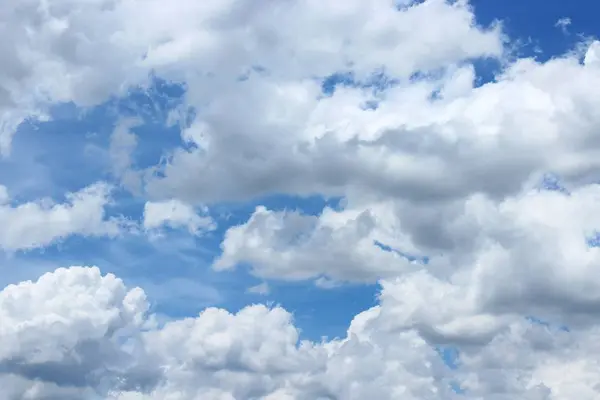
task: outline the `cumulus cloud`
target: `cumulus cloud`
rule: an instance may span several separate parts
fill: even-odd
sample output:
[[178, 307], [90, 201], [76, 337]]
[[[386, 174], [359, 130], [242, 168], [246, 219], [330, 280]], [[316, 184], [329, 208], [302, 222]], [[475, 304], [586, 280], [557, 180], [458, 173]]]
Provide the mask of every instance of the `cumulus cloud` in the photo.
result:
[[[499, 202], [481, 194], [471, 196], [457, 207], [421, 208], [396, 202], [367, 208], [360, 212], [326, 210], [321, 216], [277, 213], [260, 208], [245, 224], [228, 229], [222, 245], [223, 253], [214, 266], [218, 269], [231, 268], [239, 264], [251, 265], [252, 272], [259, 277], [286, 279], [308, 279], [323, 276], [340, 281], [374, 281], [423, 270], [437, 278], [450, 280], [452, 287], [474, 296], [471, 302], [482, 305], [484, 309], [528, 315], [534, 314], [571, 324], [584, 323], [598, 306], [600, 286], [594, 277], [600, 249], [590, 246], [600, 225], [598, 185], [586, 185], [568, 193], [538, 189], [528, 190]], [[400, 249], [409, 254], [429, 254], [427, 265], [393, 249]], [[377, 244], [377, 240], [388, 244], [388, 248]]]
[[128, 226], [127, 222], [119, 218], [105, 216], [105, 207], [111, 202], [110, 191], [110, 185], [103, 183], [98, 183], [73, 193], [67, 193], [63, 203], [57, 203], [49, 199], [15, 204], [11, 204], [7, 187], [0, 186], [0, 248], [8, 252], [45, 247], [72, 235], [95, 236], [116, 236]]
[[134, 388], [157, 379], [156, 372], [149, 369], [145, 370], [138, 357], [143, 357], [136, 338], [148, 322], [145, 316], [147, 305], [144, 293], [141, 289], [127, 290], [121, 281], [112, 275], [102, 276], [97, 268], [72, 267], [45, 274], [36, 282], [24, 282], [4, 288], [0, 295], [0, 335], [2, 343], [0, 354], [0, 370], [4, 383], [2, 397], [7, 399], [20, 398], [42, 399], [59, 398], [90, 398], [103, 388]]
[[[599, 114], [593, 111], [599, 96], [588, 87], [600, 79], [600, 70], [594, 62], [595, 44], [589, 48], [583, 65], [576, 56], [564, 56], [542, 64], [527, 58], [512, 63], [495, 82], [475, 88], [469, 68], [415, 82], [402, 82], [385, 90], [377, 110], [365, 109], [362, 105], [372, 97], [371, 91], [360, 88], [338, 89], [332, 96], [319, 99], [320, 86], [314, 80], [282, 85], [260, 77], [243, 82], [232, 94], [222, 93], [223, 105], [213, 112], [208, 108], [201, 124], [190, 128], [201, 132], [190, 136], [202, 136], [197, 149], [177, 151], [160, 175], [149, 178], [147, 189], [152, 196], [175, 196], [193, 202], [245, 199], [272, 192], [306, 195], [318, 193], [328, 196], [346, 196], [350, 199], [407, 198], [417, 202], [460, 199], [478, 191], [500, 198], [518, 193], [524, 185], [551, 170], [572, 184], [586, 184], [593, 179], [598, 149], [591, 133], [599, 122]], [[256, 86], [260, 86], [261, 101], [253, 100]], [[264, 110], [252, 110], [252, 106], [264, 106]], [[202, 174], [189, 174], [190, 170], [204, 171]]]
[[300, 214], [296, 212], [272, 212], [260, 206], [245, 224], [229, 228], [222, 243], [222, 253], [212, 266], [218, 270], [227, 270], [243, 263], [251, 265], [255, 274], [260, 277], [296, 280], [304, 280], [324, 276], [342, 281], [368, 282], [383, 276], [395, 276], [409, 269], [415, 268], [407, 259], [393, 252], [383, 250], [377, 245], [376, 240], [381, 240], [376, 231], [377, 222], [369, 210], [359, 213], [348, 210], [338, 213], [328, 208], [320, 217]]
[[[384, 282], [379, 305], [355, 316], [346, 337], [317, 343], [299, 340], [299, 330], [294, 326], [292, 314], [279, 307], [248, 306], [234, 314], [222, 309], [208, 308], [197, 316], [157, 324], [150, 313], [144, 293], [140, 288], [128, 289], [121, 280], [112, 275], [102, 275], [97, 268], [71, 267], [46, 274], [37, 281], [8, 286], [0, 292], [1, 339], [0, 374], [5, 398], [49, 399], [54, 398], [173, 399], [361, 399], [371, 395], [383, 399], [448, 399], [452, 398], [479, 399], [567, 399], [571, 398], [592, 399], [598, 396], [597, 361], [592, 356], [597, 350], [598, 327], [575, 329], [569, 332], [516, 317], [505, 318], [492, 329], [486, 329], [485, 317], [476, 315], [473, 306], [459, 301], [466, 295], [422, 272], [397, 280]], [[435, 348], [448, 343], [454, 344], [459, 351], [455, 370], [444, 364]], [[460, 385], [466, 392], [459, 397], [450, 385]]]

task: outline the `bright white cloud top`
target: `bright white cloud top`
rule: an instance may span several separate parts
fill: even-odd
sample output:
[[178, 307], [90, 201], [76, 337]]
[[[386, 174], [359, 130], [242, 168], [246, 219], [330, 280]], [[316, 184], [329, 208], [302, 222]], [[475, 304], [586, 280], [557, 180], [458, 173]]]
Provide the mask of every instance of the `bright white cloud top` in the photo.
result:
[[[242, 288], [260, 301], [271, 292], [270, 282], [308, 282], [323, 289], [349, 284], [379, 284], [378, 305], [355, 315], [345, 337], [314, 342], [302, 339], [292, 313], [272, 304], [250, 304], [235, 313], [214, 306], [190, 317], [156, 315], [143, 289], [129, 287], [115, 275], [102, 272], [103, 266], [59, 268], [36, 279], [6, 286], [0, 293], [0, 400], [26, 399], [203, 400], [367, 399], [596, 400], [600, 397], [600, 248], [596, 246], [600, 217], [600, 43], [586, 38], [571, 51], [544, 61], [518, 56], [516, 42], [505, 33], [501, 22], [481, 27], [468, 0], [391, 1], [239, 0], [3, 0], [0, 9], [0, 53], [0, 151], [9, 158], [20, 126], [34, 120], [52, 119], [54, 106], [70, 103], [87, 112], [136, 88], [151, 86], [154, 76], [185, 87], [183, 102], [166, 117], [164, 128], [181, 126], [181, 143], [163, 150], [159, 164], [138, 163], [135, 151], [148, 138], [133, 131], [141, 122], [121, 115], [102, 152], [109, 166], [106, 176], [57, 201], [47, 198], [23, 200], [13, 196], [10, 185], [0, 182], [0, 249], [9, 254], [49, 247], [70, 237], [122, 238], [145, 236], [156, 239], [173, 232], [199, 240], [218, 228], [225, 232], [210, 267], [222, 272], [245, 268], [262, 283]], [[256, 201], [271, 195], [341, 197], [339, 206], [328, 206], [316, 214], [258, 206], [247, 220], [225, 227], [210, 211], [235, 202]], [[122, 210], [115, 191], [124, 191], [144, 204], [135, 216]], [[485, 62], [501, 66], [494, 79], [483, 84], [478, 74]], [[347, 82], [324, 94], [323, 80], [337, 74]], [[549, 175], [560, 177], [560, 186], [549, 187]], [[446, 350], [457, 353], [452, 361], [439, 356]]]

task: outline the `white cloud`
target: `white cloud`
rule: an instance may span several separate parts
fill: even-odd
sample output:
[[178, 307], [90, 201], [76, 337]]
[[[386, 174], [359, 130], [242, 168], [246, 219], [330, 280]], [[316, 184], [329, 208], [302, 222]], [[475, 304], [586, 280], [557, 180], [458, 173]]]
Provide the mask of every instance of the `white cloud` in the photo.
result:
[[134, 170], [134, 157], [133, 153], [138, 145], [138, 137], [130, 130], [134, 127], [142, 124], [142, 121], [134, 119], [135, 120], [127, 119], [119, 122], [115, 128], [110, 138], [109, 151], [109, 155], [111, 163], [112, 172], [125, 188], [138, 195], [141, 190], [141, 177], [139, 172]]
[[[483, 195], [473, 195], [457, 206], [422, 207], [406, 202], [372, 205], [362, 210], [326, 211], [320, 216], [305, 216], [293, 213], [278, 213], [259, 208], [247, 223], [229, 229], [222, 244], [223, 253], [214, 266], [218, 269], [232, 268], [239, 264], [249, 264], [253, 274], [263, 278], [296, 280], [329, 278], [335, 281], [375, 281], [382, 278], [391, 279], [415, 272], [425, 271], [432, 276], [449, 281], [448, 293], [441, 289], [424, 289], [424, 293], [441, 292], [448, 296], [456, 290], [470, 297], [457, 300], [465, 306], [472, 304], [469, 313], [525, 315], [535, 315], [572, 326], [592, 323], [599, 301], [600, 282], [593, 271], [600, 255], [600, 248], [589, 248], [588, 239], [593, 238], [600, 226], [599, 202], [600, 196], [598, 185], [586, 185], [571, 191], [568, 195], [558, 191], [528, 190], [499, 202]], [[409, 261], [395, 251], [381, 248], [375, 244], [376, 240], [409, 255], [429, 255], [429, 263], [425, 265]], [[462, 312], [454, 308], [448, 317], [457, 320]], [[457, 336], [469, 334], [463, 330]]]
[[[594, 215], [591, 203], [578, 204], [593, 191], [598, 164], [598, 146], [593, 134], [600, 126], [600, 116], [594, 105], [600, 100], [590, 84], [600, 80], [600, 71], [594, 62], [597, 43], [592, 43], [582, 64], [574, 54], [541, 63], [528, 59], [518, 60], [507, 68], [497, 82], [473, 89], [469, 71], [451, 72], [439, 83], [452, 94], [449, 99], [429, 100], [434, 83], [419, 82], [385, 90], [385, 98], [378, 109], [366, 111], [359, 108], [360, 90], [338, 90], [333, 97], [318, 101], [302, 133], [314, 133], [316, 125], [326, 135], [316, 139], [283, 137], [286, 142], [278, 145], [279, 137], [263, 141], [248, 133], [245, 143], [254, 149], [255, 158], [236, 157], [229, 151], [239, 151], [231, 146], [215, 149], [211, 141], [201, 153], [187, 152], [177, 153], [165, 173], [174, 173], [186, 180], [185, 191], [176, 191], [179, 197], [199, 201], [211, 196], [204, 188], [222, 188], [229, 185], [221, 198], [246, 196], [254, 179], [266, 192], [315, 193], [345, 196], [347, 205], [343, 211], [326, 210], [318, 217], [271, 211], [260, 206], [246, 223], [229, 229], [221, 246], [223, 253], [214, 265], [220, 270], [248, 263], [259, 278], [316, 279], [323, 275], [336, 280], [367, 281], [396, 276], [416, 268], [396, 253], [381, 250], [374, 242], [378, 241], [410, 255], [435, 257], [431, 267], [446, 275], [471, 266], [475, 260], [506, 256], [511, 268], [502, 268], [503, 273], [518, 267], [523, 257], [548, 257], [527, 266], [541, 265], [531, 276], [532, 281], [547, 263], [576, 257], [587, 266], [595, 250], [588, 250], [584, 237], [599, 228], [596, 220], [590, 217], [585, 222], [567, 215], [557, 230], [547, 233], [540, 221], [526, 220], [517, 226], [508, 224], [506, 214], [535, 202], [535, 211], [550, 220], [568, 210]], [[527, 194], [548, 171], [554, 171], [575, 194], [563, 200], [557, 193]], [[178, 159], [184, 171], [203, 168], [195, 161], [209, 162], [212, 167], [202, 174], [176, 173]], [[548, 255], [547, 242], [556, 243], [549, 249], [566, 253]], [[512, 229], [517, 240], [505, 243]], [[560, 279], [574, 279], [570, 271]], [[497, 276], [494, 268], [490, 267], [490, 276]], [[580, 225], [566, 224], [570, 218]]]
[[[247, 306], [235, 314], [216, 308], [208, 308], [196, 317], [170, 321], [161, 326], [154, 323], [142, 290], [138, 288], [128, 290], [121, 280], [111, 275], [102, 276], [97, 268], [70, 267], [46, 274], [36, 282], [25, 282], [5, 288], [0, 294], [0, 360], [3, 391], [19, 398], [91, 398], [95, 395], [120, 400], [143, 399], [235, 399], [239, 398], [360, 399], [369, 395], [384, 399], [396, 398], [444, 400], [456, 397], [449, 386], [453, 381], [467, 391], [458, 398], [479, 399], [594, 399], [598, 394], [597, 338], [600, 332], [597, 326], [566, 331], [528, 322], [518, 317], [496, 318], [496, 329], [484, 331], [481, 317], [470, 326], [465, 317], [474, 317], [474, 303], [463, 303], [466, 294], [422, 272], [385, 283], [379, 305], [356, 315], [345, 338], [317, 343], [301, 341], [291, 314], [279, 307]], [[445, 365], [433, 347], [450, 343], [459, 349], [458, 369], [451, 369]], [[453, 335], [448, 332], [459, 333], [451, 326], [462, 326], [472, 335]]]
[[136, 342], [136, 337], [148, 322], [144, 315], [148, 307], [143, 291], [139, 289], [127, 290], [121, 281], [112, 275], [102, 276], [97, 268], [72, 267], [45, 274], [36, 282], [22, 282], [17, 285], [10, 285], [0, 292], [0, 361], [3, 381], [3, 394], [14, 392], [13, 398], [47, 399], [53, 395], [62, 398], [80, 398], [102, 388], [136, 387], [141, 383], [155, 379], [156, 372], [145, 368], [138, 357], [143, 357]]
[[[203, 137], [198, 149], [177, 151], [164, 169], [164, 177], [149, 177], [146, 188], [153, 197], [175, 196], [187, 201], [201, 203], [225, 200], [241, 200], [273, 192], [307, 195], [318, 193], [328, 196], [346, 196], [352, 201], [367, 198], [408, 198], [416, 202], [462, 199], [473, 193], [482, 192], [498, 198], [518, 193], [525, 184], [551, 170], [575, 185], [590, 182], [597, 164], [598, 148], [590, 133], [600, 124], [600, 114], [594, 111], [599, 95], [589, 87], [600, 80], [600, 69], [593, 63], [595, 44], [587, 52], [585, 66], [573, 55], [540, 63], [527, 59], [521, 59], [508, 66], [497, 82], [473, 89], [468, 68], [458, 73], [454, 70], [438, 79], [401, 83], [384, 91], [379, 108], [365, 111], [360, 105], [372, 97], [371, 92], [357, 88], [338, 89], [330, 98], [318, 99], [320, 86], [312, 80], [281, 84], [269, 76], [254, 78], [240, 84], [230, 93], [225, 90], [200, 117]], [[438, 91], [443, 97], [431, 101], [432, 93]]]
[[259, 284], [251, 287], [250, 287], [246, 290], [247, 292], [248, 293], [260, 295], [268, 295], [270, 292], [270, 288], [268, 284], [269, 283], [263, 282]]
[[598, 67], [600, 64], [600, 41], [593, 41], [590, 45], [585, 53], [584, 60], [584, 64], [591, 67]]
[[194, 208], [180, 201], [174, 199], [172, 200], [157, 202], [146, 202], [144, 209], [143, 221], [143, 225], [146, 230], [155, 231], [166, 226], [173, 228], [187, 228], [191, 234], [199, 234], [204, 231], [214, 229], [214, 221], [208, 216], [199, 215]]
[[66, 194], [64, 203], [56, 203], [50, 199], [45, 199], [13, 205], [9, 202], [8, 191], [4, 186], [0, 186], [0, 190], [3, 194], [0, 206], [0, 248], [8, 252], [44, 247], [51, 245], [71, 235], [96, 236], [116, 236], [126, 227], [127, 223], [117, 218], [107, 218], [105, 214], [105, 208], [110, 202], [110, 186], [104, 183], [96, 183], [77, 192]]
[[320, 217], [299, 214], [295, 212], [273, 212], [259, 206], [246, 224], [230, 228], [227, 232], [221, 246], [223, 252], [214, 264], [214, 268], [221, 270], [230, 269], [241, 263], [248, 263], [252, 265], [253, 271], [258, 277], [297, 280], [316, 278], [325, 275], [336, 280], [346, 281], [369, 282], [385, 276], [395, 276], [405, 271], [418, 268], [397, 254], [381, 250], [376, 244], [376, 240], [384, 240], [383, 235], [378, 236], [376, 228], [377, 222], [369, 210], [362, 212], [346, 211], [339, 213], [327, 208]]
[[568, 28], [572, 23], [571, 19], [568, 17], [565, 17], [558, 19], [556, 23], [555, 22], [555, 27], [559, 28], [564, 34], [568, 34]]

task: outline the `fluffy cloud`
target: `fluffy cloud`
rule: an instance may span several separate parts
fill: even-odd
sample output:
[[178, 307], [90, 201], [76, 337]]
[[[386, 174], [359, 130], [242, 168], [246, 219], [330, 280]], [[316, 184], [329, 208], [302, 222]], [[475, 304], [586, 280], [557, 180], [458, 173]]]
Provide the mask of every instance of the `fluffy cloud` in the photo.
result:
[[4, 288], [0, 295], [0, 335], [2, 343], [0, 351], [0, 368], [4, 383], [2, 397], [8, 399], [19, 398], [40, 399], [63, 398], [92, 398], [101, 390], [139, 387], [150, 384], [158, 378], [157, 372], [143, 366], [143, 348], [139, 347], [137, 338], [147, 322], [145, 315], [148, 306], [143, 291], [139, 289], [127, 290], [121, 281], [112, 275], [102, 276], [97, 268], [72, 267], [68, 269], [59, 269], [43, 276], [37, 282], [24, 282]]
[[209, 230], [215, 227], [212, 219], [208, 216], [202, 216], [198, 214], [194, 208], [177, 200], [170, 200], [161, 202], [147, 202], [144, 207], [143, 224], [144, 228], [151, 231], [155, 231], [165, 226], [176, 228], [182, 227], [187, 228], [190, 233], [194, 234], [198, 234], [202, 231]]
[[319, 217], [303, 215], [295, 212], [272, 212], [260, 206], [245, 224], [230, 228], [226, 233], [222, 246], [222, 253], [213, 266], [218, 270], [230, 269], [242, 263], [251, 265], [255, 274], [260, 277], [299, 280], [324, 277], [342, 281], [368, 282], [384, 276], [396, 276], [404, 271], [417, 268], [404, 257], [390, 251], [383, 251], [377, 244], [377, 240], [384, 240], [376, 232], [377, 221], [368, 210], [358, 213], [347, 210], [339, 213], [328, 209]]
[[[502, 201], [496, 201], [484, 195], [473, 195], [460, 204], [435, 209], [415, 207], [412, 203], [395, 202], [376, 205], [359, 212], [350, 210], [335, 211], [327, 210], [320, 216], [305, 216], [295, 213], [278, 213], [259, 208], [247, 223], [229, 229], [222, 244], [223, 253], [213, 266], [218, 269], [231, 268], [239, 264], [250, 265], [254, 274], [262, 278], [307, 279], [323, 276], [340, 281], [372, 281], [424, 270], [436, 278], [449, 280], [451, 291], [458, 290], [473, 297], [470, 301], [458, 300], [463, 304], [476, 303], [484, 310], [496, 313], [508, 312], [523, 315], [536, 315], [570, 324], [586, 323], [598, 307], [600, 284], [594, 273], [600, 254], [599, 247], [590, 247], [600, 226], [599, 185], [586, 185], [567, 193], [556, 190], [528, 190]], [[397, 250], [414, 255], [429, 254], [427, 265], [412, 260]], [[459, 310], [452, 310], [451, 317], [457, 319]], [[430, 295], [434, 290], [428, 289], [424, 291]], [[376, 245], [378, 241], [390, 247]]]
[[[590, 87], [600, 80], [600, 70], [593, 61], [596, 47], [594, 43], [585, 56], [585, 64], [580, 63], [578, 55], [568, 56], [541, 63], [524, 58], [508, 66], [497, 82], [474, 88], [473, 71], [467, 67], [414, 83], [402, 81], [393, 87], [385, 89], [376, 110], [361, 107], [374, 96], [371, 91], [360, 88], [338, 89], [331, 97], [319, 99], [320, 86], [312, 80], [285, 84], [273, 82], [270, 77], [251, 79], [237, 86], [234, 93], [222, 93], [223, 105], [213, 111], [210, 105], [186, 134], [199, 146], [196, 150], [177, 151], [164, 169], [164, 176], [150, 178], [146, 186], [152, 196], [174, 195], [188, 201], [199, 202], [248, 198], [266, 193], [279, 192], [302, 195], [319, 193], [330, 196], [348, 196], [350, 200], [369, 198], [408, 198], [415, 202], [461, 199], [473, 193], [483, 192], [497, 198], [516, 194], [528, 183], [551, 171], [573, 184], [584, 184], [592, 181], [597, 163], [598, 148], [592, 133], [600, 122], [600, 114], [594, 111], [599, 97]], [[252, 100], [258, 85], [262, 101]], [[202, 170], [202, 174], [189, 174], [190, 170]], [[219, 99], [211, 102], [216, 108]]]
[[[0, 379], [3, 383], [3, 398], [49, 399], [54, 398], [167, 399], [332, 399], [360, 399], [370, 395], [385, 399], [449, 399], [455, 397], [469, 399], [568, 399], [574, 397], [592, 399], [598, 396], [597, 361], [592, 356], [597, 350], [598, 327], [568, 331], [516, 318], [505, 318], [493, 329], [485, 329], [485, 318], [465, 322], [467, 316], [477, 317], [471, 306], [460, 301], [466, 295], [420, 271], [399, 280], [384, 282], [379, 305], [356, 316], [345, 338], [315, 343], [299, 340], [299, 332], [290, 313], [279, 307], [248, 306], [235, 314], [216, 308], [205, 309], [199, 316], [157, 324], [148, 312], [148, 304], [141, 288], [127, 289], [121, 280], [112, 275], [102, 275], [97, 268], [70, 267], [46, 274], [37, 281], [8, 286], [0, 294], [0, 339]], [[443, 363], [435, 347], [453, 343], [459, 351], [454, 370]], [[466, 393], [457, 396], [450, 384], [459, 385]], [[447, 320], [443, 329], [438, 328], [443, 319]], [[454, 329], [462, 325], [464, 332]]]
[[97, 183], [74, 193], [68, 193], [64, 203], [56, 203], [50, 199], [45, 199], [12, 205], [7, 188], [0, 185], [0, 248], [9, 252], [49, 246], [71, 235], [96, 236], [116, 236], [127, 226], [127, 222], [118, 218], [109, 218], [105, 216], [105, 208], [110, 202], [110, 186], [104, 183]]

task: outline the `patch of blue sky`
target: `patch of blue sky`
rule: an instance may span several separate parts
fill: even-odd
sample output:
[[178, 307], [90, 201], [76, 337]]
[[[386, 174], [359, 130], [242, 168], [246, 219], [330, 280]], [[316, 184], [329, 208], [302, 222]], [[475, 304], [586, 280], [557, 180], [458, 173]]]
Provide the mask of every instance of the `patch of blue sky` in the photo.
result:
[[151, 76], [148, 84], [144, 87], [139, 87], [129, 92], [128, 96], [115, 100], [119, 108], [119, 113], [123, 113], [126, 108], [129, 108], [134, 114], [139, 115], [141, 110], [146, 110], [146, 115], [150, 117], [155, 118], [162, 116], [162, 122], [166, 121], [168, 115], [168, 111], [178, 106], [183, 104], [186, 91], [185, 85], [180, 83], [167, 81], [155, 76]]
[[381, 249], [388, 252], [392, 252], [397, 254], [411, 262], [415, 262], [419, 264], [426, 265], [429, 263], [430, 259], [428, 256], [410, 254], [397, 249], [395, 249], [390, 246], [376, 240], [375, 239], [374, 244]]
[[[576, 0], [570, 1], [548, 0], [505, 0], [501, 1], [479, 0], [469, 0], [475, 14], [477, 23], [482, 26], [491, 26], [501, 20], [503, 31], [511, 41], [511, 51], [513, 56], [534, 58], [539, 61], [544, 61], [560, 56], [573, 50], [581, 43], [590, 38], [600, 38], [600, 27], [593, 17], [600, 12], [600, 2], [593, 0]], [[500, 61], [490, 58], [479, 58], [469, 61], [474, 65], [476, 78], [475, 83], [476, 87], [492, 82], [503, 67]]]
[[[74, 265], [97, 266], [105, 273], [113, 273], [124, 280], [129, 287], [140, 286], [145, 290], [156, 310], [167, 314], [186, 315], [194, 315], [206, 306], [220, 304], [226, 299], [231, 282], [224, 281], [232, 278], [213, 271], [210, 267], [215, 250], [212, 243], [204, 243], [204, 239], [191, 236], [187, 232], [175, 231], [168, 231], [158, 240], [150, 240], [144, 235], [124, 235], [119, 238], [70, 236], [56, 244], [44, 248], [21, 252], [12, 256], [5, 256], [0, 270], [4, 278], [2, 283], [13, 283], [23, 279], [20, 273], [14, 270], [14, 264], [29, 267], [42, 266], [34, 269], [36, 274], [25, 279], [35, 279], [41, 273], [51, 271], [58, 267]], [[175, 285], [183, 286], [180, 291]]]
[[436, 350], [444, 362], [449, 368], [454, 370], [459, 368], [460, 364], [460, 359], [459, 361], [460, 353], [457, 347], [449, 346], [436, 346]]
[[560, 179], [558, 175], [550, 173], [548, 173], [543, 176], [539, 186], [539, 190], [553, 191], [562, 193], [568, 196], [571, 194], [566, 187], [562, 184]]
[[451, 389], [457, 394], [465, 394], [466, 392], [466, 390], [461, 387], [459, 383], [455, 381], [451, 381], [450, 384]]
[[10, 157], [0, 159], [0, 180], [19, 201], [26, 201], [48, 196], [60, 200], [65, 193], [79, 190], [93, 182], [111, 180], [110, 171], [110, 160], [108, 151], [111, 133], [122, 118], [133, 117], [141, 119], [142, 123], [132, 129], [140, 138], [139, 145], [133, 155], [137, 167], [144, 168], [156, 165], [165, 153], [182, 145], [179, 126], [166, 126], [168, 112], [182, 103], [184, 88], [176, 84], [170, 84], [155, 78], [151, 87], [134, 90], [125, 98], [113, 99], [99, 106], [88, 109], [79, 109], [72, 104], [57, 105], [50, 110], [51, 119], [47, 121], [29, 121], [20, 126], [14, 138]]
[[[600, 11], [600, 2], [593, 0], [574, 0], [570, 1], [548, 0], [505, 0], [501, 1], [479, 0], [471, 0], [470, 4], [474, 7], [477, 22], [485, 27], [497, 20], [502, 20], [503, 30], [512, 41], [518, 40], [520, 44], [515, 50], [520, 57], [527, 56], [543, 61], [572, 50], [577, 43], [581, 41], [583, 32], [587, 36], [600, 37], [600, 27], [594, 18]], [[556, 23], [560, 20], [567, 22], [566, 26]]]
[[586, 237], [586, 241], [589, 247], [591, 247], [595, 248], [600, 247], [600, 232], [595, 232], [594, 234], [587, 238]]
[[475, 79], [473, 83], [474, 88], [480, 87], [488, 83], [496, 81], [496, 76], [503, 71], [502, 62], [496, 59], [488, 58], [479, 58], [471, 61], [475, 74]]
[[529, 322], [535, 325], [538, 325], [543, 326], [551, 330], [556, 330], [560, 331], [569, 332], [569, 328], [565, 325], [559, 324], [561, 325], [555, 324], [550, 322], [534, 316], [526, 316], [525, 319]]
[[[444, 363], [449, 369], [454, 370], [458, 370], [460, 367], [460, 352], [458, 348], [453, 346], [436, 346], [435, 349]], [[452, 391], [457, 394], [463, 394], [467, 391], [461, 387], [457, 381], [451, 380], [449, 384]]]
[[267, 196], [263, 196], [243, 203], [231, 202], [225, 202], [211, 205], [211, 213], [216, 217], [228, 222], [228, 225], [237, 225], [247, 221], [257, 206], [263, 206], [272, 211], [296, 211], [302, 214], [309, 215], [320, 215], [325, 208], [340, 210], [344, 200], [340, 197], [326, 198], [320, 195], [304, 196], [294, 196], [283, 194], [272, 194]]
[[346, 87], [370, 89], [375, 93], [382, 91], [399, 83], [399, 80], [389, 76], [383, 71], [376, 71], [367, 78], [362, 80], [358, 79], [352, 71], [348, 70], [343, 72], [337, 72], [323, 78], [321, 86], [322, 86], [322, 93], [328, 96], [333, 95], [337, 87]]
[[[379, 286], [374, 284], [347, 284], [325, 289], [318, 287], [312, 282], [268, 281], [270, 291], [267, 295], [262, 295], [247, 293], [243, 295], [233, 296], [226, 302], [225, 307], [233, 311], [239, 310], [249, 303], [268, 303], [274, 305], [280, 305], [293, 314], [295, 324], [300, 330], [300, 338], [316, 341], [320, 341], [324, 336], [330, 339], [345, 337], [348, 328], [353, 318], [359, 313], [376, 305]], [[238, 268], [235, 272], [238, 276], [236, 282], [250, 282], [250, 287], [263, 282], [250, 275], [247, 268]]]
[[370, 308], [377, 304], [377, 294], [379, 289], [377, 285], [347, 285], [326, 289], [319, 288], [314, 285], [307, 285], [302, 283], [294, 284], [284, 284], [280, 283], [273, 285], [272, 292], [274, 296], [285, 308], [294, 312], [296, 324], [301, 328], [302, 337], [313, 340], [319, 340], [324, 336], [329, 338], [340, 337], [345, 337], [349, 324], [357, 314]]
[[10, 157], [0, 159], [0, 181], [7, 186], [11, 195], [20, 201], [28, 201], [48, 196], [59, 201], [66, 192], [76, 191], [98, 180], [107, 179], [108, 166], [105, 147], [98, 144], [98, 138], [108, 137], [112, 129], [102, 118], [80, 118], [75, 109], [69, 105], [56, 107], [57, 117], [48, 122], [29, 122], [21, 125], [13, 140]]

